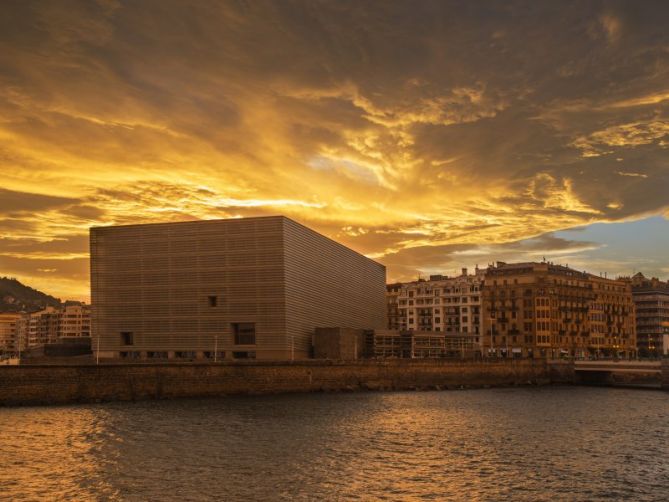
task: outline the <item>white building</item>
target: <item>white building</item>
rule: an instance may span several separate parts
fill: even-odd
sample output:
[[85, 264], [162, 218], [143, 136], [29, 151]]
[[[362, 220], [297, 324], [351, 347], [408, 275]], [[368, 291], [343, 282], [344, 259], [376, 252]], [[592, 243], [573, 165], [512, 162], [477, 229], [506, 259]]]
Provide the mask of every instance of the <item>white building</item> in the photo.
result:
[[480, 334], [482, 321], [481, 304], [481, 286], [483, 282], [485, 271], [477, 268], [474, 274], [468, 274], [465, 268], [460, 276], [450, 277], [439, 275], [432, 275], [429, 280], [420, 279], [412, 282], [391, 284], [387, 286], [388, 329], [415, 331], [431, 331], [458, 334]]

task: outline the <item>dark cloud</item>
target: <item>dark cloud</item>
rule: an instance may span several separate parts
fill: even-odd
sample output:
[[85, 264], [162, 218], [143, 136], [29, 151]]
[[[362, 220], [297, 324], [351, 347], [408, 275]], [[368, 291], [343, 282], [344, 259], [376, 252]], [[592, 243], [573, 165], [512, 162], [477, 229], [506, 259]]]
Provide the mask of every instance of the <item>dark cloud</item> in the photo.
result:
[[63, 197], [16, 191], [0, 188], [0, 214], [20, 211], [37, 212], [65, 206], [79, 201], [74, 198]]
[[[89, 225], [257, 215], [284, 213], [371, 256], [388, 255], [390, 270], [415, 271], [421, 260], [438, 266], [443, 255], [464, 261], [479, 245], [498, 253], [530, 253], [528, 238], [563, 228], [665, 213], [669, 207], [667, 151], [669, 147], [669, 3], [662, 1], [465, 2], [461, 1], [327, 1], [181, 2], [172, 0], [132, 2], [70, 0], [11, 2], [0, 17], [0, 161], [5, 185], [0, 194], [0, 235], [11, 240], [33, 238], [37, 254], [49, 243], [65, 256], [78, 251], [77, 236]], [[559, 244], [543, 237], [539, 244], [555, 250]]]
[[0, 238], [0, 255], [25, 255], [38, 257], [45, 254], [52, 255], [87, 254], [89, 250], [89, 238], [88, 233], [82, 235], [65, 237], [46, 241], [41, 241], [36, 239], [24, 238], [18, 239]]
[[380, 260], [392, 271], [391, 280], [413, 280], [419, 275], [443, 273], [450, 276], [460, 266], [464, 265], [485, 267], [497, 261], [537, 261], [545, 258], [552, 261], [560, 261], [562, 257], [587, 250], [597, 249], [600, 245], [594, 242], [569, 240], [547, 233], [534, 238], [499, 244], [494, 244], [486, 246], [474, 245], [459, 245], [427, 246], [407, 249], [388, 255]]

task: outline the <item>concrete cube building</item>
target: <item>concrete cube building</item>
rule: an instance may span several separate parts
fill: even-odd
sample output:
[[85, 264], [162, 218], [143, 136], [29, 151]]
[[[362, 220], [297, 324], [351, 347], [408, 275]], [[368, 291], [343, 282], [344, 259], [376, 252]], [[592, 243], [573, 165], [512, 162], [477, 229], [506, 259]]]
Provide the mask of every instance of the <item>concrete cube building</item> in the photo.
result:
[[322, 325], [362, 329], [382, 328], [385, 324], [385, 267], [378, 263], [286, 217], [267, 217], [102, 227], [91, 228], [90, 233], [92, 318], [91, 323], [93, 349], [101, 358], [196, 359], [247, 358], [286, 360], [309, 357], [314, 329]]

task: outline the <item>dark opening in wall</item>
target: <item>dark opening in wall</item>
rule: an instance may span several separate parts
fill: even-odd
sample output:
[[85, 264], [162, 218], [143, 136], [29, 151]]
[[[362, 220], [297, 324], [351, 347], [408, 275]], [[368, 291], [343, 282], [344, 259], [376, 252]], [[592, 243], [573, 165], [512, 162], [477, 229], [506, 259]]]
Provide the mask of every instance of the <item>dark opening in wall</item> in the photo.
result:
[[256, 336], [255, 323], [232, 323], [232, 327], [234, 336], [234, 345], [256, 345]]
[[121, 345], [134, 345], [134, 336], [133, 332], [121, 332], [120, 335], [121, 341]]

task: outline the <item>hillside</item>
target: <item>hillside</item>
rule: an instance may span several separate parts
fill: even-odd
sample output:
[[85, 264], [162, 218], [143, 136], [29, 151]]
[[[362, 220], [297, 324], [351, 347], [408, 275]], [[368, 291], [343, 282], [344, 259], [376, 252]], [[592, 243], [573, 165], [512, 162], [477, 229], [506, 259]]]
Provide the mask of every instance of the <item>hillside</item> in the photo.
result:
[[61, 303], [60, 299], [51, 296], [23, 284], [14, 278], [0, 277], [0, 312], [17, 312], [22, 311], [31, 312], [39, 310], [47, 306], [53, 306], [58, 307]]

